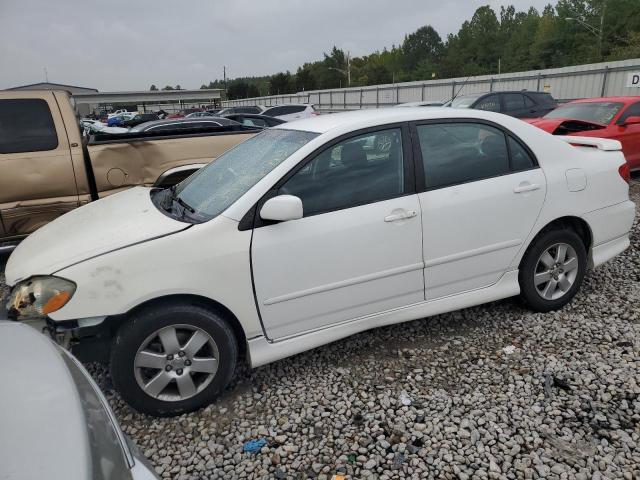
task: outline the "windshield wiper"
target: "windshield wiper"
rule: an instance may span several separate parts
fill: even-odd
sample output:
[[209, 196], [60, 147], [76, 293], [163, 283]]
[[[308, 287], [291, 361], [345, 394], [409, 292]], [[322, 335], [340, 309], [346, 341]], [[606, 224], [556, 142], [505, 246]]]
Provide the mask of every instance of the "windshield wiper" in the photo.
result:
[[173, 200], [174, 200], [186, 210], [193, 214], [194, 213], [196, 212], [194, 208], [192, 207], [186, 202], [178, 196], [176, 196], [174, 191], [173, 196]]

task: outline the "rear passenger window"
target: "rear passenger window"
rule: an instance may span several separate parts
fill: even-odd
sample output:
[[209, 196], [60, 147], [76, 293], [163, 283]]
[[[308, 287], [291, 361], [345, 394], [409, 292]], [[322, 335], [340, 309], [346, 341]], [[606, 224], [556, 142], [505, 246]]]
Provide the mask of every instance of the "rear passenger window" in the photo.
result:
[[352, 137], [325, 150], [293, 175], [280, 189], [278, 193], [298, 196], [302, 200], [304, 215], [308, 216], [334, 210], [349, 208], [400, 196], [404, 191], [404, 174], [401, 129], [390, 129]]
[[520, 94], [504, 94], [504, 103], [506, 111], [510, 111], [517, 110], [525, 108], [524, 96]]
[[478, 103], [474, 108], [477, 109], [496, 112], [500, 112], [501, 108], [500, 107], [500, 100], [498, 95], [492, 95], [485, 98]]
[[520, 143], [511, 137], [508, 137], [509, 147], [511, 158], [511, 169], [514, 171], [526, 170], [537, 166], [533, 159]]
[[283, 107], [285, 111], [280, 115], [285, 115], [298, 113], [303, 112], [306, 108], [307, 107], [303, 105], [301, 106], [291, 106]]
[[54, 150], [58, 145], [58, 139], [50, 110], [46, 101], [42, 99], [8, 99], [0, 101], [0, 153], [4, 154], [15, 153]]
[[283, 108], [285, 107], [272, 107], [274, 108], [270, 108], [263, 112], [264, 115], [271, 116], [278, 116], [283, 114]]
[[504, 133], [498, 129], [484, 124], [468, 123], [443, 123], [439, 124], [418, 125], [417, 129], [423, 161], [426, 188], [433, 189], [482, 179], [509, 173], [509, 157]]

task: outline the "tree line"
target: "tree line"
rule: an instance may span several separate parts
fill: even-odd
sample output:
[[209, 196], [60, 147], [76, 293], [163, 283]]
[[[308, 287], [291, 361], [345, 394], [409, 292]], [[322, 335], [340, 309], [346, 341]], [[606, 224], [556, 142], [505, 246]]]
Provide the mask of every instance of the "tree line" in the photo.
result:
[[348, 58], [348, 53], [334, 46], [321, 60], [305, 63], [293, 73], [288, 71], [260, 77], [243, 77], [225, 81], [217, 80], [204, 84], [200, 88], [226, 88], [229, 99], [293, 93], [310, 90], [346, 87], [350, 78], [350, 86], [364, 86], [408, 81], [438, 79], [549, 68], [580, 64], [640, 57], [640, 0], [559, 0], [555, 6], [547, 5], [541, 12], [534, 8], [519, 12], [512, 6], [502, 6], [498, 15], [490, 6], [478, 7], [471, 19], [464, 22], [457, 33], [448, 35], [444, 41], [432, 25], [426, 25], [405, 37], [401, 44], [359, 57]]

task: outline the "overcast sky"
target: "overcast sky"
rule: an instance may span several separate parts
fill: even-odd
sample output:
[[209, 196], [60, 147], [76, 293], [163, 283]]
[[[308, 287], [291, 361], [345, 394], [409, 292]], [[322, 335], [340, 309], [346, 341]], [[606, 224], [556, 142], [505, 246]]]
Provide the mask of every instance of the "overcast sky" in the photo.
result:
[[402, 42], [404, 35], [430, 23], [444, 39], [448, 33], [456, 32], [463, 21], [469, 19], [478, 6], [489, 4], [498, 12], [501, 4], [512, 4], [520, 11], [533, 6], [539, 9], [556, 0], [192, 0], [184, 1], [142, 0], [0, 0], [0, 88], [44, 81], [46, 68], [51, 82], [96, 88], [102, 91], [147, 90], [152, 83], [159, 86], [180, 84], [184, 88], [199, 88], [201, 84], [222, 76], [223, 64], [227, 67], [227, 77], [270, 74], [286, 70], [294, 71], [302, 63], [319, 59], [335, 45], [358, 56]]

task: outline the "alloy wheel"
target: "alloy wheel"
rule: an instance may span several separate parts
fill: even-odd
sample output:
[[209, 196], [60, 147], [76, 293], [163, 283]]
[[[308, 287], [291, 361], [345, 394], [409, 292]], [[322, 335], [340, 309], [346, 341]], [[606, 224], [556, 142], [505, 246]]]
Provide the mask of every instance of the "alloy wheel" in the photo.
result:
[[568, 292], [576, 281], [579, 266], [578, 257], [574, 248], [570, 245], [566, 243], [557, 243], [545, 249], [538, 259], [534, 275], [534, 285], [539, 295], [546, 300], [555, 300], [560, 298]]
[[219, 355], [218, 347], [212, 337], [205, 331], [195, 326], [178, 324], [165, 327], [148, 336], [137, 351], [134, 360], [134, 369], [136, 381], [142, 390], [151, 397], [166, 401], [181, 401], [192, 397], [207, 387], [213, 379], [218, 369]]

